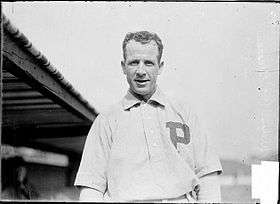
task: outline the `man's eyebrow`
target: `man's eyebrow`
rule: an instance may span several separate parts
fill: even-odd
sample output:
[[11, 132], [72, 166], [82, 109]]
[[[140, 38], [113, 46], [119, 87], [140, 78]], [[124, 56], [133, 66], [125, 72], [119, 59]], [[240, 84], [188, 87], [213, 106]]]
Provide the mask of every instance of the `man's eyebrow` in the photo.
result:
[[128, 60], [128, 62], [138, 62], [140, 60], [136, 59], [132, 59]]
[[135, 63], [139, 63], [139, 60], [137, 59], [132, 59], [127, 61], [128, 64]]

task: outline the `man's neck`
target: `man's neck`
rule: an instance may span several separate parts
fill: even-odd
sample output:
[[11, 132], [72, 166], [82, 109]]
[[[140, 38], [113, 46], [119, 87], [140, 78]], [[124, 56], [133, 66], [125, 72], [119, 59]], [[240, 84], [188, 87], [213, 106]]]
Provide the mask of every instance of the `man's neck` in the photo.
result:
[[152, 96], [154, 94], [156, 90], [156, 87], [155, 89], [152, 93], [145, 95], [138, 94], [134, 92], [130, 89], [129, 90], [130, 93], [134, 96], [141, 101], [143, 101], [147, 102]]

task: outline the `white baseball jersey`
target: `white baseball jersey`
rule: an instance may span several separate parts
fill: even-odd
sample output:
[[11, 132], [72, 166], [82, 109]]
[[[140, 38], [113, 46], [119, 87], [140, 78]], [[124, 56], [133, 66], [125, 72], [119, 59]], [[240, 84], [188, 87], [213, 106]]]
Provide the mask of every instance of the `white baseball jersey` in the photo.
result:
[[176, 198], [193, 190], [198, 183], [200, 177], [209, 173], [222, 171], [220, 162], [216, 154], [210, 144], [208, 138], [200, 127], [197, 118], [186, 104], [181, 104], [174, 101], [170, 101], [158, 88], [153, 95], [147, 102], [141, 101], [128, 92], [121, 102], [113, 106], [107, 111], [98, 115], [88, 135], [85, 145], [80, 167], [76, 177], [75, 185], [88, 187], [96, 189], [104, 193], [113, 201], [128, 201], [162, 199]]

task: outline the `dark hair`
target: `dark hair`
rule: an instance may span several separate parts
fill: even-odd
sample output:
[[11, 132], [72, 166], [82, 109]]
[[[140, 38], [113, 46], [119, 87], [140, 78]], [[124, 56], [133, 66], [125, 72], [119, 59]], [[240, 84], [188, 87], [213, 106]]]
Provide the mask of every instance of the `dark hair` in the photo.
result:
[[153, 40], [155, 41], [158, 47], [159, 54], [158, 57], [158, 62], [160, 62], [162, 55], [163, 49], [163, 45], [161, 40], [156, 33], [152, 33], [147, 31], [136, 31], [138, 32], [133, 32], [127, 33], [125, 37], [122, 45], [123, 53], [123, 58], [126, 59], [126, 47], [129, 41], [134, 40], [143, 44], [146, 44], [152, 41]]

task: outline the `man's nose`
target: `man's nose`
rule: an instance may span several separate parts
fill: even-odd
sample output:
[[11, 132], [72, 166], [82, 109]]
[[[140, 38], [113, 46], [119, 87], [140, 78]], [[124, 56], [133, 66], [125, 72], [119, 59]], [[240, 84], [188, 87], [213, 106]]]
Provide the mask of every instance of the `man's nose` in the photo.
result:
[[142, 62], [140, 62], [138, 67], [136, 71], [137, 76], [138, 75], [142, 75], [141, 76], [146, 74], [145, 67], [144, 63]]

